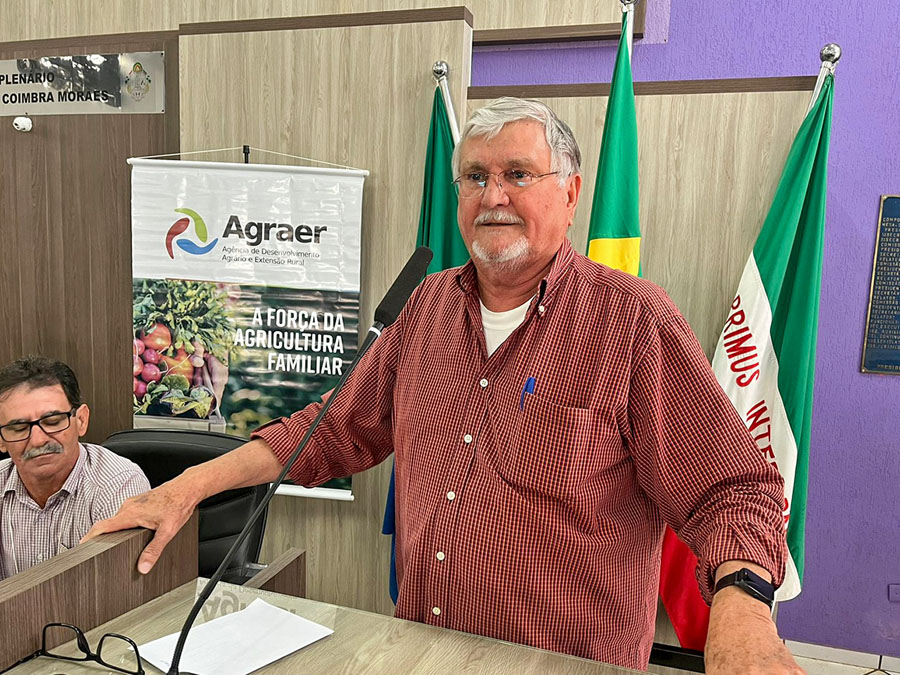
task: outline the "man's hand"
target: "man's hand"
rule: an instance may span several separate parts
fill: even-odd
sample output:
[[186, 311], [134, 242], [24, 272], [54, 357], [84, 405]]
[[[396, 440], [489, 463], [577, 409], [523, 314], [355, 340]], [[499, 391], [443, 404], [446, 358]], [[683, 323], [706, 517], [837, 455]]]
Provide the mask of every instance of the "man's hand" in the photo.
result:
[[177, 477], [142, 495], [126, 500], [114, 517], [96, 523], [82, 540], [86, 541], [101, 534], [138, 527], [155, 530], [155, 535], [138, 559], [138, 571], [145, 574], [152, 569], [167, 544], [188, 520], [196, 507], [203, 499], [223, 491], [270, 482], [279, 475], [282, 465], [266, 442], [257, 438], [208, 462], [193, 466]]
[[[779, 637], [769, 609], [766, 605], [736, 587], [727, 587], [715, 594], [710, 613], [710, 620], [705, 652], [706, 673], [710, 675], [730, 675], [738, 672], [744, 675], [803, 675], [804, 671], [798, 666], [791, 654]], [[724, 565], [717, 570], [717, 579], [742, 567], [747, 567], [767, 578], [769, 573], [754, 565], [747, 563], [728, 567]]]
[[183, 475], [139, 496], [130, 498], [123, 503], [116, 515], [111, 518], [97, 522], [89, 531], [81, 541], [83, 542], [105, 533], [138, 527], [155, 530], [155, 534], [139, 558], [137, 569], [142, 574], [148, 573], [156, 563], [165, 547], [189, 519], [200, 500]]

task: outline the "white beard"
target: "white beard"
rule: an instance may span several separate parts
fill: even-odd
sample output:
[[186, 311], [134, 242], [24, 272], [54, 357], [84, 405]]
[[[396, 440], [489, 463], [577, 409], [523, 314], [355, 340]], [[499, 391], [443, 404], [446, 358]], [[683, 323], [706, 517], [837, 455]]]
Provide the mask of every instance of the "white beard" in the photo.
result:
[[476, 240], [472, 241], [472, 255], [481, 262], [493, 266], [504, 267], [508, 269], [515, 269], [521, 261], [529, 255], [530, 251], [530, 246], [526, 236], [522, 236], [509, 245], [497, 251], [489, 251]]

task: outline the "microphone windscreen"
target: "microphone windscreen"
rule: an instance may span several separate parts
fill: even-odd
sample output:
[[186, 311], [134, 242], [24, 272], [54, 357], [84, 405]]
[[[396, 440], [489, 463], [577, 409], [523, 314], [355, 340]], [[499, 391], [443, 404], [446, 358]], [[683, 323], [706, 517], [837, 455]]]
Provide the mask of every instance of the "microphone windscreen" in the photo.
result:
[[428, 247], [422, 246], [416, 249], [378, 306], [375, 311], [375, 321], [386, 327], [394, 322], [414, 290], [425, 275], [428, 267], [433, 257], [433, 253]]

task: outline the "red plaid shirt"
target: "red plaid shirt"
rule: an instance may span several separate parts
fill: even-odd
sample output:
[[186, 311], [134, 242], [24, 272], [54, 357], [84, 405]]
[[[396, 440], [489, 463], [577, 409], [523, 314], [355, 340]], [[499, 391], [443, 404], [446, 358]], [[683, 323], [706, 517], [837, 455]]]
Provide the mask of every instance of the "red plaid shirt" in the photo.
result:
[[[370, 468], [396, 453], [398, 617], [637, 668], [646, 668], [652, 643], [664, 521], [699, 555], [698, 581], [709, 600], [715, 568], [733, 558], [759, 563], [781, 583], [786, 552], [782, 517], [783, 482], [775, 469], [764, 460], [714, 376], [690, 328], [663, 291], [648, 282], [593, 263], [564, 243], [521, 324], [490, 357], [486, 355], [474, 265], [427, 276], [400, 316], [362, 360], [291, 475], [300, 484], [313, 485]], [[316, 404], [257, 431], [285, 462], [317, 411]], [[522, 393], [529, 378], [534, 378], [534, 393]]]

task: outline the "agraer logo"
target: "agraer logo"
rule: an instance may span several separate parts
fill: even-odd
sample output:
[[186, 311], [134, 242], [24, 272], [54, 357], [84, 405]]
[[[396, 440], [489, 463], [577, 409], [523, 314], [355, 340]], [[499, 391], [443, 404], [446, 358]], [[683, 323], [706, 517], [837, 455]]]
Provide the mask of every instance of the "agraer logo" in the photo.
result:
[[174, 212], [185, 214], [189, 218], [182, 218], [178, 220], [170, 227], [166, 236], [166, 249], [170, 258], [174, 260], [173, 241], [184, 251], [193, 255], [203, 255], [213, 249], [218, 241], [217, 237], [208, 244], [201, 246], [189, 239], [183, 238], [176, 239], [176, 237], [186, 231], [193, 219], [195, 235], [204, 244], [208, 238], [207, 226], [201, 216], [193, 210], [186, 208], [176, 208]]

